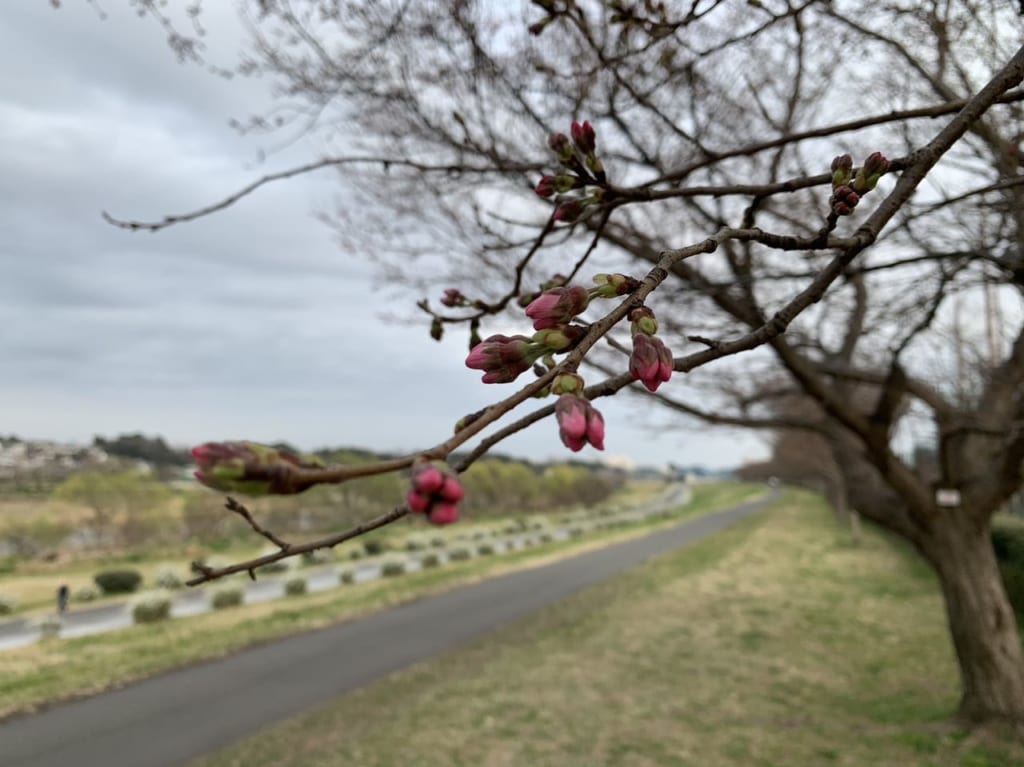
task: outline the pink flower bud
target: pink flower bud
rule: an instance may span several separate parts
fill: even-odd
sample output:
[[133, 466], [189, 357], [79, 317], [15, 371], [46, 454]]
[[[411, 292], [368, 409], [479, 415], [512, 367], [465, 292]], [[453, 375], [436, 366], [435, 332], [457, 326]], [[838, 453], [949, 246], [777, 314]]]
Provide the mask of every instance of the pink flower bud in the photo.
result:
[[522, 373], [530, 369], [540, 355], [540, 351], [533, 346], [528, 338], [519, 335], [511, 337], [500, 335], [494, 335], [474, 346], [466, 360], [466, 366], [472, 369], [481, 370], [486, 373], [482, 378], [483, 383], [505, 383], [513, 381]]
[[568, 138], [560, 132], [549, 137], [548, 146], [555, 153], [559, 160], [564, 165], [569, 164], [574, 158], [574, 150]]
[[551, 176], [543, 176], [535, 187], [535, 193], [542, 198], [548, 198], [552, 196], [556, 193], [556, 189], [555, 178]]
[[604, 424], [602, 416], [585, 398], [572, 394], [562, 394], [555, 405], [555, 413], [559, 426], [559, 435], [562, 441], [570, 450], [578, 453], [588, 442], [598, 450], [604, 450]]
[[656, 391], [660, 384], [669, 380], [673, 371], [671, 367], [673, 363], [671, 353], [659, 338], [640, 333], [633, 336], [633, 349], [630, 357], [629, 370], [634, 380], [640, 380], [648, 390], [652, 392]]
[[881, 175], [887, 172], [890, 166], [889, 162], [881, 152], [874, 152], [865, 160], [864, 167], [865, 172], [870, 176]]
[[428, 515], [429, 521], [437, 525], [446, 525], [451, 524], [457, 521], [459, 517], [458, 509], [454, 504], [448, 503], [438, 503], [433, 506]]
[[842, 216], [851, 215], [860, 198], [858, 194], [850, 187], [844, 185], [836, 188], [829, 201], [832, 210], [838, 215]]
[[589, 122], [578, 123], [574, 121], [571, 126], [571, 134], [574, 142], [582, 154], [586, 156], [593, 155], [596, 147], [595, 133], [593, 128]]
[[444, 501], [453, 504], [458, 503], [464, 496], [464, 491], [458, 479], [454, 475], [449, 475], [444, 478], [443, 484], [437, 492], [437, 496]]
[[406, 504], [410, 510], [415, 513], [426, 513], [431, 504], [431, 498], [412, 490], [406, 495]]
[[596, 409], [588, 403], [589, 412], [586, 438], [593, 447], [598, 450], [604, 450], [605, 427], [603, 417]]
[[589, 291], [581, 286], [555, 288], [548, 290], [527, 306], [525, 312], [527, 316], [534, 320], [534, 330], [542, 330], [548, 328], [556, 328], [567, 324], [586, 309], [589, 302]]
[[316, 483], [298, 478], [301, 470], [321, 468], [324, 463], [314, 456], [301, 456], [254, 442], [239, 441], [235, 442], [212, 442], [201, 445], [192, 450], [192, 456], [199, 469], [193, 474], [200, 483], [219, 491], [251, 495], [284, 495], [301, 493]]
[[564, 221], [570, 223], [579, 219], [585, 210], [586, 206], [581, 200], [569, 200], [559, 205], [553, 215], [553, 221]]
[[428, 465], [415, 472], [412, 479], [412, 484], [415, 491], [426, 496], [431, 496], [437, 493], [441, 488], [445, 482], [445, 476], [437, 467]]
[[457, 307], [465, 305], [467, 298], [457, 289], [449, 288], [445, 290], [440, 302], [443, 305], [449, 307]]

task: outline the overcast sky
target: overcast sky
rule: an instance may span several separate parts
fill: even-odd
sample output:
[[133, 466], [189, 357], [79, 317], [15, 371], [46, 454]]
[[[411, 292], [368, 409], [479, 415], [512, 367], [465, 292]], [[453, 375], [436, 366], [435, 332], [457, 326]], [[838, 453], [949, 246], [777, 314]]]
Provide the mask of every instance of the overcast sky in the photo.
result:
[[[511, 389], [480, 384], [479, 373], [464, 368], [464, 333], [439, 345], [429, 340], [425, 328], [383, 323], [372, 270], [358, 254], [343, 253], [312, 214], [339, 195], [333, 176], [278, 184], [215, 216], [155, 234], [127, 233], [101, 221], [102, 209], [120, 217], [152, 219], [214, 201], [255, 176], [312, 158], [314, 147], [298, 145], [258, 163], [259, 143], [229, 129], [228, 118], [246, 116], [267, 100], [259, 82], [222, 80], [197, 67], [177, 64], [159, 27], [108, 0], [104, 22], [84, 0], [68, 0], [56, 11], [47, 0], [5, 4], [0, 47], [0, 434], [81, 442], [130, 430], [162, 435], [177, 445], [224, 438], [283, 439], [304, 448], [340, 444], [403, 451], [428, 447], [448, 436], [455, 421]], [[649, 411], [638, 398], [599, 402], [607, 423], [607, 455], [627, 456], [643, 464], [686, 463], [729, 467], [764, 453], [760, 442], [748, 436], [704, 431]], [[505, 443], [502, 451], [539, 459], [567, 456], [550, 421]], [[227, 3], [206, 3], [211, 43], [230, 62], [243, 36]], [[600, 456], [588, 447], [580, 457]]]

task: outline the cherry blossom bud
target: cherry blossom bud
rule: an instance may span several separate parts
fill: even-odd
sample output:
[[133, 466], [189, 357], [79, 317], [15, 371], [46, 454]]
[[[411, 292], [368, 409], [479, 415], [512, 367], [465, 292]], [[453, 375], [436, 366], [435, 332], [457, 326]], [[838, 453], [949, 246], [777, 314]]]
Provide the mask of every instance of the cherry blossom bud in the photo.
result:
[[568, 325], [560, 327], [541, 330], [534, 334], [533, 341], [546, 352], [565, 352], [574, 347], [583, 337], [587, 331], [584, 327], [577, 325]]
[[873, 190], [882, 176], [888, 171], [889, 162], [880, 152], [875, 152], [866, 159], [863, 167], [859, 169], [851, 185], [854, 191], [860, 194]]
[[851, 215], [860, 198], [858, 194], [849, 186], [841, 186], [836, 188], [829, 201], [831, 208], [837, 215], [844, 216]]
[[661, 339], [638, 332], [633, 338], [633, 347], [629, 363], [629, 370], [634, 380], [640, 380], [650, 392], [655, 392], [662, 382], [666, 382], [670, 379], [673, 371], [673, 362], [671, 353]]
[[428, 514], [428, 520], [432, 523], [440, 526], [451, 524], [458, 521], [459, 515], [458, 507], [451, 503], [438, 503], [433, 506]]
[[555, 153], [559, 160], [564, 165], [568, 165], [573, 161], [575, 154], [573, 147], [568, 138], [563, 133], [557, 133], [549, 137], [548, 146]]
[[464, 496], [464, 491], [458, 479], [453, 475], [449, 474], [445, 476], [443, 484], [436, 494], [440, 499], [449, 503], [458, 503]]
[[588, 201], [585, 197], [583, 200], [569, 200], [560, 204], [555, 210], [552, 217], [554, 221], [563, 221], [570, 223], [577, 221], [582, 216], [586, 209]]
[[631, 332], [633, 336], [640, 334], [651, 336], [655, 335], [658, 330], [658, 324], [653, 312], [645, 306], [641, 306], [631, 311], [629, 315], [631, 322]]
[[467, 303], [467, 299], [458, 289], [452, 288], [445, 289], [445, 290], [440, 302], [443, 305], [447, 307], [456, 307], [463, 306]]
[[578, 452], [588, 443], [599, 450], [604, 450], [604, 424], [602, 416], [585, 398], [572, 394], [562, 394], [555, 405], [555, 413], [559, 426], [559, 434], [562, 441], [571, 451]]
[[406, 504], [411, 512], [418, 513], [426, 513], [431, 504], [431, 498], [412, 490], [406, 495]]
[[466, 360], [466, 366], [472, 369], [481, 370], [486, 373], [482, 378], [483, 383], [507, 383], [513, 381], [522, 373], [530, 368], [543, 351], [531, 344], [530, 339], [520, 335], [509, 337], [502, 335], [494, 335], [474, 346]]
[[535, 188], [535, 192], [540, 196], [546, 198], [550, 197], [556, 193], [563, 194], [583, 185], [578, 176], [564, 174], [556, 176], [543, 176], [540, 180]]
[[833, 173], [832, 184], [834, 188], [847, 184], [852, 178], [853, 161], [851, 155], [845, 154], [834, 158], [831, 164], [831, 169]]
[[638, 280], [623, 274], [598, 274], [593, 278], [598, 287], [590, 291], [591, 297], [610, 298], [629, 294], [636, 290], [641, 284]]
[[305, 469], [322, 468], [324, 463], [314, 456], [301, 456], [282, 450], [252, 442], [241, 441], [237, 442], [211, 442], [192, 448], [192, 456], [199, 469], [193, 474], [200, 483], [219, 491], [251, 495], [277, 495], [298, 494], [313, 486], [314, 482], [300, 480], [298, 474]]
[[433, 340], [438, 341], [442, 339], [444, 330], [443, 323], [439, 317], [435, 317], [431, 322], [430, 331], [430, 335]]
[[570, 373], [563, 373], [556, 376], [551, 385], [551, 393], [557, 395], [572, 393], [577, 394], [582, 394], [585, 385], [582, 377], [576, 374]]
[[571, 133], [573, 141], [581, 153], [585, 156], [593, 155], [596, 148], [596, 142], [594, 130], [590, 123], [585, 121], [584, 123], [573, 122], [571, 126]]
[[414, 491], [429, 497], [437, 493], [441, 489], [445, 482], [445, 475], [436, 467], [432, 465], [427, 465], [417, 470], [413, 475], [412, 482]]
[[533, 301], [525, 310], [526, 315], [534, 320], [534, 330], [559, 327], [567, 324], [586, 309], [589, 302], [589, 293], [587, 289], [581, 286], [551, 288]]

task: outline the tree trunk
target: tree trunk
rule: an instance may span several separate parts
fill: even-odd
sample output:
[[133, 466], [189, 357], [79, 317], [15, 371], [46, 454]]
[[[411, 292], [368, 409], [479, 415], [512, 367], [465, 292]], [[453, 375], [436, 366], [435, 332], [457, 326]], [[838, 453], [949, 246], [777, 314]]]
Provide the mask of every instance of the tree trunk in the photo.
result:
[[961, 672], [962, 696], [958, 714], [961, 719], [971, 723], [1008, 722], [1018, 726], [1024, 725], [1024, 656], [1015, 618], [1002, 582], [991, 543], [988, 520], [981, 525], [960, 509], [940, 510], [934, 525], [920, 545], [923, 552], [937, 571], [944, 595], [948, 621]]

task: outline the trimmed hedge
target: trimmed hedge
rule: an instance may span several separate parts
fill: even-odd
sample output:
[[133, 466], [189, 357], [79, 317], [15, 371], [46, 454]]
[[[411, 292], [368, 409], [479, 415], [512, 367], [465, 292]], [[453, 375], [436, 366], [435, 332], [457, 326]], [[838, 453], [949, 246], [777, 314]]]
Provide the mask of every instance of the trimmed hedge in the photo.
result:
[[93, 579], [99, 589], [105, 594], [124, 594], [136, 592], [143, 581], [141, 573], [135, 570], [111, 570], [97, 573]]
[[183, 588], [184, 584], [182, 579], [172, 570], [167, 569], [159, 572], [155, 580], [155, 585], [159, 588], [173, 590]]
[[222, 609], [241, 605], [243, 601], [243, 589], [236, 587], [227, 587], [215, 592], [212, 597], [211, 602], [213, 609]]
[[172, 601], [167, 595], [158, 593], [144, 596], [133, 607], [132, 614], [134, 623], [138, 624], [159, 622], [169, 618], [172, 605]]
[[434, 568], [440, 566], [440, 559], [439, 555], [431, 553], [424, 556], [421, 560], [421, 567], [424, 569]]
[[383, 540], [377, 539], [367, 539], [363, 541], [364, 550], [368, 556], [374, 556], [379, 555], [385, 552], [387, 548]]
[[101, 596], [101, 592], [97, 587], [89, 585], [85, 585], [76, 590], [73, 595], [73, 600], [80, 602], [90, 602], [96, 600]]

